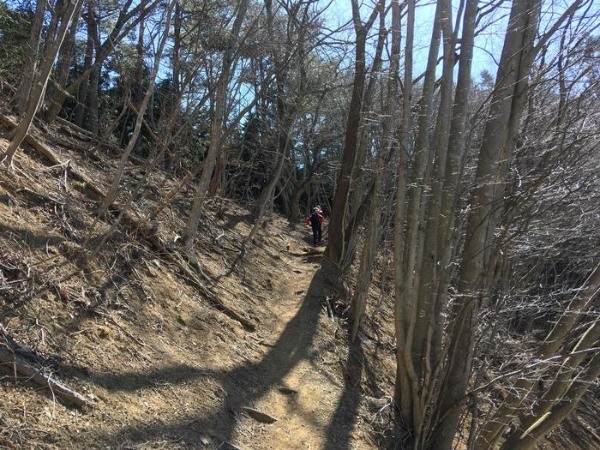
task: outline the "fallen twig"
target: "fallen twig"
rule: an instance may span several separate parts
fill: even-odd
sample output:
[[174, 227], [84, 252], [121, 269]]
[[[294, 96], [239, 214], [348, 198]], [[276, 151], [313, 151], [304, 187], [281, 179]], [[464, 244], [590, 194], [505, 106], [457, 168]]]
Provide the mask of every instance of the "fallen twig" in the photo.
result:
[[269, 424], [273, 423], [278, 420], [270, 415], [250, 407], [240, 406], [239, 411], [246, 414], [256, 420], [260, 422]]
[[202, 292], [207, 299], [215, 305], [217, 309], [221, 311], [231, 318], [237, 321], [247, 329], [251, 331], [256, 331], [256, 325], [251, 321], [242, 316], [241, 314], [224, 304], [213, 292], [204, 285], [198, 277], [181, 258], [176, 257], [174, 253], [169, 251], [165, 253], [173, 263], [175, 263], [182, 272], [186, 279], [192, 283]]
[[11, 343], [16, 342], [7, 333], [4, 328], [0, 324], [0, 365], [7, 366], [16, 374], [20, 374], [39, 385], [48, 388], [54, 396], [58, 397], [65, 401], [73, 404], [79, 407], [94, 407], [93, 403], [77, 392], [59, 381], [54, 379], [51, 375], [42, 373], [33, 367], [17, 355], [17, 351], [12, 349]]

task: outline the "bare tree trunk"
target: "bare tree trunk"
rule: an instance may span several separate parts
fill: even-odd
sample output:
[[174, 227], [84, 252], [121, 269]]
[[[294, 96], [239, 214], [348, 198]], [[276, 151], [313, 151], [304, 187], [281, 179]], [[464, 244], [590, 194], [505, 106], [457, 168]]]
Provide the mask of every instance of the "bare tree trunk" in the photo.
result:
[[392, 36], [391, 59], [386, 91], [385, 106], [382, 112], [383, 116], [382, 123], [383, 127], [382, 140], [383, 144], [377, 155], [374, 177], [373, 195], [369, 210], [365, 242], [363, 248], [356, 289], [351, 304], [351, 315], [352, 321], [351, 340], [355, 340], [358, 333], [359, 327], [366, 310], [368, 296], [372, 279], [371, 275], [380, 237], [380, 232], [383, 178], [384, 174], [385, 163], [395, 144], [396, 121], [397, 111], [395, 96], [399, 71], [400, 49], [400, 9], [399, 0], [392, 0], [391, 7], [392, 15], [391, 38]]
[[382, 12], [379, 16], [379, 27], [378, 38], [373, 55], [373, 61], [370, 69], [369, 79], [363, 95], [361, 110], [361, 119], [362, 123], [358, 131], [358, 143], [351, 176], [352, 186], [348, 196], [348, 203], [344, 220], [345, 227], [343, 235], [344, 239], [343, 246], [344, 250], [339, 265], [343, 272], [350, 266], [355, 258], [359, 235], [358, 231], [363, 223], [374, 192], [369, 186], [373, 184], [372, 176], [367, 175], [368, 171], [363, 170], [368, 158], [370, 145], [369, 139], [372, 135], [373, 125], [366, 125], [370, 123], [376, 123], [383, 120], [372, 110], [376, 95], [376, 90], [380, 85], [381, 76], [382, 56], [387, 34], [385, 16]]
[[[182, 96], [181, 81], [181, 56], [182, 42], [181, 38], [182, 22], [182, 9], [179, 2], [175, 5], [173, 32], [173, 44], [172, 67], [172, 100], [173, 98], [172, 106], [177, 112], [173, 111], [172, 124], [176, 123], [179, 119], [180, 106], [179, 105]], [[166, 170], [172, 170], [176, 168], [179, 156], [176, 152], [167, 150], [165, 160], [163, 165]]]
[[252, 240], [256, 234], [261, 224], [261, 220], [265, 213], [267, 207], [272, 201], [275, 188], [280, 179], [289, 147], [290, 141], [290, 136], [287, 132], [283, 138], [285, 139], [285, 143], [281, 148], [277, 165], [270, 181], [261, 194], [259, 201], [259, 208], [257, 212], [253, 227], [248, 235], [244, 240], [243, 247], [243, 251], [245, 251], [248, 242]]
[[[60, 93], [55, 97], [55, 101], [59, 107], [59, 111], [68, 95], [72, 95], [78, 90], [79, 86], [87, 80], [94, 70], [100, 70], [101, 65], [112, 51], [117, 43], [121, 41], [132, 30], [160, 3], [160, 0], [142, 0], [136, 4], [132, 10], [128, 11], [134, 0], [126, 0], [122, 7], [111, 31], [104, 41], [97, 49], [93, 64], [86, 68], [81, 75], [69, 85], [60, 90]], [[50, 123], [54, 121], [56, 117], [47, 116], [46, 120]]]
[[149, 77], [148, 87], [138, 112], [133, 132], [128, 144], [121, 157], [118, 168], [108, 192], [98, 212], [97, 216], [88, 233], [88, 235], [84, 243], [84, 247], [88, 245], [90, 239], [96, 225], [100, 217], [104, 215], [117, 196], [118, 190], [125, 168], [126, 164], [139, 136], [146, 109], [155, 87], [155, 81], [163, 51], [169, 36], [172, 14], [174, 3], [178, 0], [172, 0], [166, 12], [165, 22], [165, 29], [160, 41], [155, 55], [153, 67]]
[[506, 165], [512, 155], [513, 141], [525, 98], [528, 76], [532, 63], [533, 40], [537, 31], [540, 8], [540, 0], [515, 0], [512, 5], [510, 21], [498, 70], [497, 82], [478, 160], [476, 179], [478, 184], [472, 193], [471, 208], [467, 223], [466, 239], [458, 285], [458, 298], [454, 314], [453, 326], [450, 332], [450, 345], [448, 353], [448, 366], [441, 386], [439, 412], [441, 416], [432, 439], [434, 449], [446, 449], [451, 447], [457, 427], [471, 370], [474, 345], [475, 319], [485, 292], [484, 275], [489, 263], [489, 248], [494, 245], [493, 239], [495, 208], [499, 208], [503, 197]]
[[[88, 2], [87, 11], [83, 14], [87, 25], [87, 34], [86, 47], [83, 68], [84, 71], [91, 67], [93, 61], [96, 39], [93, 34], [93, 28], [90, 24], [90, 21], [96, 21], [96, 9], [95, 0], [89, 0]], [[78, 126], [83, 127], [85, 114], [85, 106], [87, 99], [87, 94], [89, 87], [89, 83], [87, 80], [80, 84], [77, 93], [77, 103], [74, 109], [73, 116], [73, 122]]]
[[[592, 357], [577, 374], [572, 370], [566, 374], [567, 379], [560, 382], [565, 388], [559, 397], [552, 397], [543, 403], [543, 408], [551, 409], [540, 416], [541, 411], [536, 410], [532, 418], [524, 423], [525, 430], [520, 429], [509, 437], [499, 449], [504, 450], [535, 450], [540, 439], [557, 428], [576, 408], [591, 384], [595, 383], [600, 375], [600, 355], [596, 350]], [[594, 335], [596, 342], [600, 337], [598, 322], [593, 325], [596, 329]]]
[[79, 2], [78, 6], [75, 10], [71, 25], [64, 42], [59, 51], [57, 67], [55, 71], [55, 79], [50, 80], [46, 95], [47, 101], [45, 117], [47, 113], [55, 117], [60, 113], [60, 105], [55, 104], [54, 99], [57, 93], [67, 81], [75, 49], [75, 41], [79, 20], [81, 13], [83, 2]]
[[[99, 95], [100, 65], [95, 65], [95, 67], [90, 66], [90, 74], [86, 81], [85, 109], [87, 112], [87, 117], [85, 121], [86, 128], [95, 135], [99, 135], [99, 110], [98, 112], [99, 102], [98, 97]], [[93, 53], [97, 56], [99, 52], [99, 36], [97, 16], [97, 6], [94, 0], [90, 4], [90, 8], [94, 8], [88, 17], [88, 35], [93, 46]]]
[[398, 407], [401, 419], [407, 429], [412, 430], [414, 422], [413, 415], [411, 380], [409, 373], [411, 369], [410, 354], [406, 352], [406, 335], [408, 327], [405, 305], [403, 301], [404, 283], [404, 249], [405, 245], [404, 236], [405, 206], [407, 184], [408, 154], [411, 146], [410, 141], [413, 71], [413, 58], [415, 11], [415, 0], [407, 0], [407, 14], [405, 52], [405, 64], [403, 82], [402, 115], [399, 134], [400, 151], [397, 171], [396, 206], [394, 222], [394, 276], [395, 310], [396, 362], [397, 363], [394, 395], [394, 399]]
[[213, 113], [211, 119], [211, 126], [209, 147], [203, 163], [203, 167], [193, 200], [190, 214], [184, 234], [186, 250], [190, 257], [193, 253], [193, 242], [197, 232], [204, 201], [206, 197], [216, 161], [222, 145], [224, 117], [226, 108], [228, 86], [234, 61], [234, 53], [240, 38], [239, 34], [249, 5], [249, 0], [240, 0], [227, 48], [223, 56], [222, 68], [217, 84]]
[[100, 67], [96, 67], [90, 74], [86, 99], [86, 104], [88, 113], [87, 122], [87, 129], [96, 136], [100, 134], [99, 109], [99, 100], [100, 78]]
[[[462, 31], [458, 77], [457, 84], [453, 80], [457, 36], [451, 25], [450, 2], [440, 2], [443, 40], [443, 70], [440, 82], [440, 102], [437, 108], [437, 121], [431, 144], [435, 154], [432, 174], [424, 179], [427, 194], [422, 196], [420, 201], [421, 215], [424, 224], [417, 227], [414, 262], [416, 267], [408, 267], [414, 274], [415, 308], [410, 322], [412, 334], [407, 338], [407, 342], [413, 341], [411, 350], [413, 369], [418, 381], [418, 391], [412, 394], [419, 402], [414, 409], [422, 411], [434, 408], [438, 401], [437, 392], [439, 388], [440, 358], [442, 351], [442, 312], [445, 306], [447, 286], [440, 289], [440, 272], [444, 272], [448, 266], [440, 263], [440, 255], [444, 255], [445, 247], [438, 249], [440, 221], [449, 219], [440, 213], [443, 196], [447, 194], [446, 176], [458, 182], [459, 173], [447, 174], [447, 162], [449, 158], [458, 158], [458, 162], [462, 163], [462, 153], [466, 147], [464, 132], [468, 109], [468, 99], [471, 83], [471, 69], [478, 1], [466, 1]], [[421, 422], [414, 424], [415, 445], [425, 446], [430, 432], [429, 419], [421, 416]], [[447, 214], [455, 214], [453, 210]]]
[[24, 114], [26, 109], [28, 100], [34, 77], [37, 72], [38, 60], [42, 30], [46, 9], [47, 1], [43, 0], [36, 0], [36, 9], [31, 28], [29, 40], [29, 50], [26, 54], [26, 57], [22, 73], [21, 81], [13, 99], [15, 103], [16, 109], [19, 115]]
[[43, 101], [46, 88], [48, 81], [55, 59], [62, 44], [75, 12], [78, 8], [79, 3], [83, 0], [64, 0], [67, 1], [57, 8], [52, 20], [52, 27], [56, 29], [55, 33], [49, 36], [46, 45], [40, 65], [40, 71], [36, 78], [29, 95], [25, 112], [19, 123], [3, 158], [5, 165], [12, 166], [13, 157], [21, 143], [27, 134], [35, 116]]
[[[414, 265], [406, 268], [414, 274], [412, 290], [407, 292], [405, 299], [412, 295], [411, 303], [414, 307], [411, 320], [412, 332], [408, 339], [412, 341], [411, 351], [415, 373], [419, 380], [419, 409], [425, 410], [427, 402], [431, 399], [431, 390], [434, 384], [431, 360], [433, 330], [438, 324], [434, 315], [437, 291], [433, 287], [433, 273], [436, 266], [435, 249], [437, 234], [437, 222], [439, 215], [439, 204], [442, 191], [443, 177], [448, 149], [449, 131], [453, 110], [455, 50], [456, 38], [452, 29], [452, 20], [449, 2], [440, 1], [441, 13], [441, 25], [443, 40], [443, 68], [440, 84], [440, 101], [437, 110], [437, 119], [429, 150], [434, 158], [434, 162], [426, 164], [434, 166], [425, 170], [431, 173], [424, 176], [423, 182], [423, 193], [419, 194], [420, 200], [415, 206], [420, 209], [419, 220], [416, 231], [416, 242], [413, 242], [414, 256], [408, 262], [414, 261]], [[420, 428], [415, 431], [416, 436], [422, 436], [423, 424], [414, 424]], [[408, 271], [406, 277], [410, 279]]]
[[[416, 137], [415, 148], [414, 174], [409, 187], [404, 170], [399, 176], [398, 184], [402, 178], [403, 186], [398, 185], [398, 192], [403, 196], [408, 196], [408, 205], [404, 211], [404, 203], [400, 204], [398, 199], [397, 208], [401, 209], [406, 218], [406, 230], [403, 237], [401, 230], [396, 230], [395, 248], [396, 282], [396, 309], [397, 363], [396, 390], [395, 397], [399, 400], [401, 416], [408, 429], [415, 433], [416, 443], [420, 438], [421, 424], [424, 412], [423, 400], [420, 395], [420, 376], [415, 367], [415, 360], [419, 358], [418, 352], [413, 352], [414, 335], [418, 312], [416, 301], [415, 268], [419, 246], [417, 236], [422, 220], [421, 198], [424, 187], [426, 172], [430, 159], [430, 123], [433, 116], [433, 99], [436, 75], [437, 58], [441, 39], [441, 26], [447, 6], [445, 1], [437, 3], [434, 25], [431, 39], [423, 89], [419, 110], [419, 131]], [[401, 222], [395, 225], [401, 227], [404, 221], [404, 216]], [[414, 4], [408, 4], [409, 10]]]
[[[600, 265], [599, 263], [571, 301], [541, 346], [538, 356], [541, 361], [548, 361], [546, 365], [550, 365], [550, 359], [556, 355], [562, 347], [566, 345], [570, 334], [579, 321], [586, 317], [586, 313], [596, 300], [600, 291]], [[481, 431], [476, 442], [476, 447], [496, 445], [501, 438], [507, 425], [518, 413], [521, 406], [536, 383], [536, 378], [524, 376], [520, 378], [510, 390], [507, 398]], [[523, 433], [523, 429], [519, 428], [518, 432]], [[536, 413], [535, 417], [540, 418]], [[572, 405], [575, 406], [575, 400]], [[510, 438], [514, 441], [514, 437]]]
[[366, 42], [368, 33], [379, 14], [383, 14], [385, 0], [379, 0], [366, 23], [362, 24], [357, 0], [352, 0], [353, 19], [356, 36], [355, 64], [353, 88], [347, 121], [343, 156], [332, 207], [328, 244], [325, 250], [325, 254], [334, 264], [339, 264], [345, 252], [344, 245], [344, 225], [352, 174], [354, 167], [355, 159], [359, 143], [359, 133], [362, 122], [361, 114], [366, 75]]

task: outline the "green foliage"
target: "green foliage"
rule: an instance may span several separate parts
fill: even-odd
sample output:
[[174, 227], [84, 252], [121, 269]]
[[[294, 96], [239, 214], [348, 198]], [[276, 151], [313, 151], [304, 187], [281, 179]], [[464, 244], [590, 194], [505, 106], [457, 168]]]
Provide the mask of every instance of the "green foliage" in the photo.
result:
[[271, 131], [273, 127], [273, 118], [266, 114], [252, 113], [247, 119], [235, 145], [236, 149], [233, 153], [233, 157], [228, 167], [229, 188], [228, 194], [235, 198], [247, 200], [257, 199], [265, 185], [269, 182], [270, 175], [274, 169], [275, 151], [272, 144], [273, 138]]
[[28, 51], [28, 46], [29, 33], [33, 11], [26, 9], [14, 10], [9, 7], [3, 0], [0, 4], [0, 80], [7, 82], [14, 86], [18, 83], [20, 72], [24, 58]]

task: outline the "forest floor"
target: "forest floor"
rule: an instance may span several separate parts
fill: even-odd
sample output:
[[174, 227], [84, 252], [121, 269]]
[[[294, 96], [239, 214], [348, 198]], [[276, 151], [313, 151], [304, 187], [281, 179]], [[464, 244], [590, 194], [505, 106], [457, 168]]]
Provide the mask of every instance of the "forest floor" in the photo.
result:
[[[0, 169], [0, 324], [5, 328], [0, 344], [6, 350], [11, 342], [23, 348], [16, 359], [43, 374], [49, 374], [83, 396], [92, 406], [77, 407], [7, 365], [0, 370], [0, 449], [179, 449], [363, 449], [380, 447], [381, 431], [390, 428], [394, 365], [392, 329], [389, 304], [382, 302], [358, 343], [348, 344], [345, 320], [347, 290], [334, 269], [321, 264], [323, 248], [312, 249], [307, 228], [277, 216], [269, 217], [240, 260], [241, 243], [255, 222], [250, 211], [222, 198], [208, 202], [195, 248], [198, 265], [187, 262], [179, 236], [184, 225], [193, 189], [185, 189], [148, 229], [135, 229], [176, 182], [160, 173], [150, 175], [141, 197], [104, 246], [90, 255], [127, 200], [123, 194], [95, 224], [96, 213], [116, 168], [117, 158], [64, 128], [32, 133], [36, 142], [17, 154], [13, 170]], [[139, 165], [128, 164], [123, 185], [129, 193], [145, 173]], [[88, 251], [82, 248], [89, 235]], [[1, 140], [0, 151], [8, 142]]]
[[[0, 355], [15, 352], [17, 362], [66, 385], [91, 405], [79, 408], [61, 397], [55, 387], [40, 386], [9, 363], [0, 368], [0, 449], [367, 449], [382, 448], [393, 423], [391, 400], [395, 370], [392, 296], [383, 261], [378, 261], [367, 319], [356, 343], [348, 343], [346, 313], [352, 277], [343, 280], [322, 258], [322, 248], [310, 247], [311, 236], [300, 220], [297, 224], [276, 215], [267, 218], [242, 255], [242, 245], [255, 220], [249, 209], [219, 197], [208, 201], [200, 225], [193, 264], [184, 254], [181, 238], [194, 189], [185, 187], [162, 212], [153, 212], [178, 181], [160, 172], [145, 171], [140, 161], [127, 164], [120, 194], [103, 216], [96, 215], [118, 165], [118, 150], [100, 146], [86, 133], [63, 123], [49, 129], [34, 129], [24, 149], [17, 154], [13, 171], [0, 167], [0, 327]], [[589, 414], [578, 416], [542, 448], [592, 448], [584, 437], [594, 435], [596, 403]], [[98, 246], [141, 182], [141, 192], [104, 245]], [[10, 128], [9, 121], [1, 115], [3, 126]], [[0, 153], [8, 143], [0, 138]]]

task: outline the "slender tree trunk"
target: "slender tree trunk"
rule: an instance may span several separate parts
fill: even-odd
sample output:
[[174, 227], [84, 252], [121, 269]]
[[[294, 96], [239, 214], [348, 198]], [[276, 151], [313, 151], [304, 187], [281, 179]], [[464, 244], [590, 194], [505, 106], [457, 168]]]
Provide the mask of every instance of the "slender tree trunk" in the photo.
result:
[[523, 108], [528, 76], [532, 62], [531, 54], [539, 16], [540, 6], [539, 0], [514, 0], [508, 30], [499, 66], [496, 86], [479, 156], [476, 176], [477, 184], [471, 196], [471, 210], [467, 222], [466, 239], [458, 285], [458, 299], [454, 313], [453, 327], [450, 331], [450, 343], [447, 368], [440, 395], [439, 411], [441, 416], [432, 439], [434, 449], [446, 449], [451, 447], [458, 424], [471, 371], [477, 315], [480, 303], [485, 295], [484, 276], [489, 264], [489, 248], [494, 245], [493, 238], [495, 210], [501, 204], [507, 164], [511, 157], [517, 125]]
[[[449, 156], [462, 162], [461, 154], [466, 146], [464, 139], [464, 131], [468, 110], [468, 99], [471, 83], [471, 68], [478, 1], [471, 0], [466, 2], [461, 40], [458, 82], [454, 84], [455, 58], [457, 37], [452, 28], [450, 2], [441, 2], [443, 46], [443, 70], [440, 82], [440, 100], [437, 110], [437, 121], [432, 140], [432, 149], [435, 153], [433, 168], [430, 176], [424, 178], [429, 187], [421, 198], [420, 206], [424, 224], [417, 227], [414, 275], [414, 288], [416, 292], [416, 308], [413, 312], [412, 325], [412, 345], [411, 351], [415, 374], [419, 382], [419, 390], [414, 397], [419, 399], [418, 410], [424, 411], [435, 407], [439, 400], [437, 394], [439, 387], [440, 362], [442, 350], [442, 312], [445, 307], [447, 285], [440, 296], [440, 272], [449, 266], [440, 264], [439, 254], [444, 254], [444, 248], [438, 249], [440, 220], [446, 219], [440, 212], [443, 197], [447, 188], [445, 181]], [[427, 418], [421, 416], [421, 423], [415, 423], [416, 445], [425, 446], [428, 438], [430, 425]], [[460, 140], [452, 141], [451, 136], [460, 136]], [[458, 174], [449, 175], [458, 179]], [[453, 210], [447, 214], [454, 214]]]
[[138, 112], [132, 136], [120, 159], [119, 165], [108, 192], [100, 208], [96, 218], [89, 231], [83, 246], [87, 246], [96, 225], [100, 217], [104, 215], [117, 196], [120, 183], [122, 179], [126, 164], [139, 136], [143, 122], [146, 109], [155, 87], [155, 81], [163, 51], [169, 35], [174, 4], [178, 0], [172, 0], [166, 12], [165, 23], [165, 29], [160, 41], [155, 55], [153, 67], [149, 77], [148, 87]]
[[[409, 186], [404, 173], [401, 177], [403, 186], [398, 185], [399, 194], [408, 198], [407, 210], [401, 209], [406, 219], [406, 230], [403, 237], [401, 231], [397, 230], [395, 254], [396, 263], [396, 303], [397, 311], [396, 328], [398, 345], [397, 349], [397, 383], [396, 396], [400, 398], [402, 420], [415, 435], [416, 443], [420, 439], [421, 425], [424, 412], [423, 400], [420, 394], [420, 377], [415, 364], [420, 365], [418, 352], [413, 352], [414, 335], [418, 314], [416, 299], [416, 275], [415, 271], [419, 246], [417, 238], [423, 219], [423, 212], [421, 203], [427, 169], [430, 162], [430, 125], [433, 115], [433, 98], [435, 85], [437, 60], [441, 38], [441, 26], [447, 6], [445, 1], [437, 3], [434, 25], [431, 38], [422, 96], [420, 100], [419, 113], [419, 130], [416, 137], [414, 149], [415, 159], [413, 164], [414, 174]], [[397, 208], [404, 208], [404, 203], [398, 203]], [[396, 225], [401, 227], [404, 220]], [[409, 11], [413, 4], [408, 4]]]
[[373, 180], [364, 169], [369, 153], [370, 144], [369, 140], [372, 135], [371, 126], [366, 124], [386, 121], [386, 117], [382, 120], [372, 109], [376, 96], [376, 90], [380, 85], [381, 76], [382, 56], [387, 33], [386, 27], [385, 14], [381, 13], [379, 17], [379, 29], [378, 38], [373, 57], [373, 62], [369, 72], [369, 80], [364, 91], [361, 109], [361, 124], [359, 128], [357, 150], [354, 161], [351, 178], [352, 184], [348, 197], [348, 203], [345, 216], [345, 223], [343, 247], [344, 251], [339, 264], [343, 272], [350, 266], [355, 258], [359, 235], [358, 231], [362, 225], [372, 199], [373, 191], [369, 186], [373, 185]]
[[61, 4], [56, 10], [51, 28], [55, 28], [55, 33], [49, 35], [40, 66], [40, 72], [36, 78], [29, 95], [25, 112], [22, 117], [3, 158], [4, 162], [7, 166], [12, 166], [13, 157], [21, 143], [27, 134], [35, 116], [43, 101], [46, 88], [48, 81], [55, 59], [62, 44], [75, 12], [79, 8], [79, 3], [83, 0], [66, 0], [66, 3]]
[[[100, 78], [100, 66], [96, 66], [91, 72], [88, 81], [88, 86], [86, 98], [86, 107], [88, 115], [86, 123], [87, 125], [87, 129], [95, 135], [99, 135], [100, 128], [99, 119], [99, 100]], [[94, 25], [93, 33], [96, 38], [95, 40], [96, 48], [95, 54], [98, 50], [97, 45], [97, 35], [98, 31]]]
[[[455, 49], [456, 41], [452, 26], [450, 2], [440, 1], [439, 3], [442, 8], [441, 23], [443, 42], [443, 69], [440, 84], [440, 98], [435, 129], [431, 141], [431, 152], [435, 154], [433, 169], [426, 169], [432, 173], [424, 178], [424, 192], [419, 203], [421, 222], [417, 227], [414, 263], [414, 268], [407, 268], [414, 273], [413, 301], [416, 307], [413, 311], [412, 346], [413, 363], [420, 382], [420, 408], [425, 409], [427, 398], [431, 396], [432, 380], [431, 353], [433, 328], [437, 325], [434, 314], [436, 299], [433, 283], [433, 273], [436, 266], [435, 246], [437, 234], [437, 222], [439, 215], [439, 206], [442, 190], [443, 178], [448, 149], [449, 131], [452, 114], [453, 95], [455, 87], [454, 82]], [[422, 434], [418, 430], [417, 435]]]
[[[89, 0], [86, 13], [84, 15], [87, 26], [87, 33], [86, 48], [83, 67], [84, 72], [91, 67], [93, 61], [94, 53], [96, 48], [95, 43], [97, 39], [94, 35], [95, 29], [97, 27], [90, 22], [96, 22], [97, 14], [95, 0]], [[87, 80], [80, 84], [77, 93], [77, 103], [74, 109], [73, 120], [76, 125], [83, 127], [84, 123], [89, 85], [89, 80]], [[54, 102], [57, 103], [61, 100], [55, 99]]]
[[[179, 120], [180, 104], [182, 96], [181, 81], [181, 57], [182, 43], [181, 39], [182, 21], [182, 9], [179, 2], [175, 5], [173, 32], [173, 45], [172, 68], [172, 96], [173, 100], [172, 105], [174, 109], [172, 123], [177, 123]], [[174, 170], [178, 164], [179, 153], [174, 150], [167, 150], [164, 165], [166, 170]]]
[[[537, 356], [542, 361], [548, 360], [556, 355], [568, 342], [569, 335], [580, 320], [586, 318], [586, 313], [597, 299], [600, 292], [600, 265], [599, 263], [575, 295], [542, 344]], [[522, 404], [536, 384], [536, 378], [525, 376], [520, 378], [508, 392], [508, 396], [500, 407], [486, 424], [479, 434], [476, 443], [476, 448], [483, 448], [483, 446], [495, 446], [501, 438], [509, 422], [518, 414]], [[541, 366], [538, 370], [544, 369]]]
[[[78, 90], [80, 85], [88, 80], [88, 77], [96, 70], [100, 70], [101, 65], [113, 50], [115, 46], [149, 14], [160, 2], [160, 0], [143, 0], [135, 4], [134, 8], [130, 12], [128, 10], [134, 0], [126, 0], [121, 9], [118, 17], [110, 33], [101, 45], [98, 46], [95, 55], [95, 59], [92, 65], [84, 69], [83, 73], [76, 78], [72, 83], [60, 90], [55, 99], [60, 111], [68, 95], [72, 95]], [[54, 121], [56, 117], [47, 116], [46, 120], [50, 123]]]
[[[597, 381], [600, 374], [600, 354], [596, 352], [591, 359], [586, 365], [578, 374], [570, 373], [568, 380], [564, 382], [569, 386], [559, 398], [553, 398], [549, 402], [551, 410], [541, 416], [536, 415], [539, 419], [534, 419], [527, 422], [525, 431], [519, 430], [519, 433], [513, 433], [504, 443], [500, 448], [502, 450], [535, 450], [539, 441], [545, 436], [557, 428], [577, 407], [580, 403], [583, 396], [588, 390], [589, 386]], [[595, 339], [599, 338], [597, 331]]]
[[29, 43], [29, 50], [26, 54], [25, 62], [23, 68], [21, 81], [13, 99], [15, 103], [16, 109], [19, 115], [24, 114], [27, 106], [27, 101], [29, 97], [34, 77], [37, 71], [43, 24], [46, 11], [47, 0], [36, 0], [36, 9], [30, 32]]
[[412, 430], [414, 422], [413, 413], [410, 376], [411, 366], [410, 354], [406, 353], [407, 316], [403, 299], [404, 285], [404, 263], [403, 259], [405, 243], [404, 238], [405, 205], [407, 182], [408, 157], [411, 146], [411, 119], [413, 72], [413, 56], [415, 13], [415, 0], [407, 0], [405, 56], [405, 64], [403, 82], [402, 115], [399, 134], [400, 149], [397, 172], [396, 199], [396, 206], [394, 222], [394, 276], [395, 310], [396, 362], [397, 363], [394, 396], [394, 400], [398, 406], [400, 418], [406, 429]]
[[235, 19], [230, 36], [229, 45], [223, 57], [222, 69], [217, 84], [213, 113], [212, 115], [209, 147], [203, 163], [203, 167], [193, 200], [190, 215], [184, 233], [187, 254], [192, 256], [193, 242], [196, 235], [204, 202], [215, 165], [222, 144], [224, 119], [226, 107], [228, 87], [234, 60], [234, 53], [239, 39], [239, 35], [249, 4], [249, 0], [241, 0], [239, 4]]
[[399, 71], [400, 49], [400, 21], [401, 21], [399, 0], [392, 0], [391, 7], [392, 14], [391, 33], [392, 42], [390, 67], [387, 82], [385, 104], [382, 112], [383, 116], [382, 148], [379, 149], [376, 159], [374, 178], [373, 195], [370, 203], [365, 242], [363, 248], [356, 289], [351, 304], [351, 316], [352, 320], [351, 341], [356, 339], [361, 321], [366, 311], [367, 301], [371, 283], [371, 276], [374, 262], [380, 238], [381, 208], [383, 194], [382, 190], [385, 165], [395, 143], [397, 107], [394, 94], [396, 90]]
[[367, 35], [378, 15], [383, 13], [385, 0], [380, 0], [375, 7], [366, 23], [362, 24], [357, 0], [352, 0], [353, 19], [356, 36], [355, 65], [353, 87], [346, 127], [345, 139], [340, 171], [338, 178], [332, 206], [328, 244], [325, 250], [325, 256], [338, 265], [342, 261], [345, 251], [344, 246], [345, 238], [344, 233], [345, 219], [352, 174], [359, 142], [359, 135], [362, 124], [361, 116], [366, 74], [366, 45]]
[[54, 100], [54, 98], [67, 81], [75, 49], [75, 41], [79, 20], [81, 13], [83, 2], [79, 2], [78, 6], [75, 11], [69, 31], [59, 52], [57, 67], [55, 71], [55, 79], [52, 79], [48, 87], [46, 97], [48, 99], [44, 116], [51, 115], [55, 117], [60, 113], [60, 106]]
[[249, 234], [244, 240], [243, 249], [245, 250], [247, 243], [253, 239], [257, 232], [261, 224], [261, 220], [265, 213], [268, 205], [273, 201], [273, 195], [275, 188], [281, 177], [289, 147], [290, 141], [290, 136], [288, 132], [280, 138], [284, 140], [284, 143], [280, 143], [280, 152], [278, 155], [278, 162], [270, 181], [261, 194], [259, 201], [259, 206], [253, 226]]

